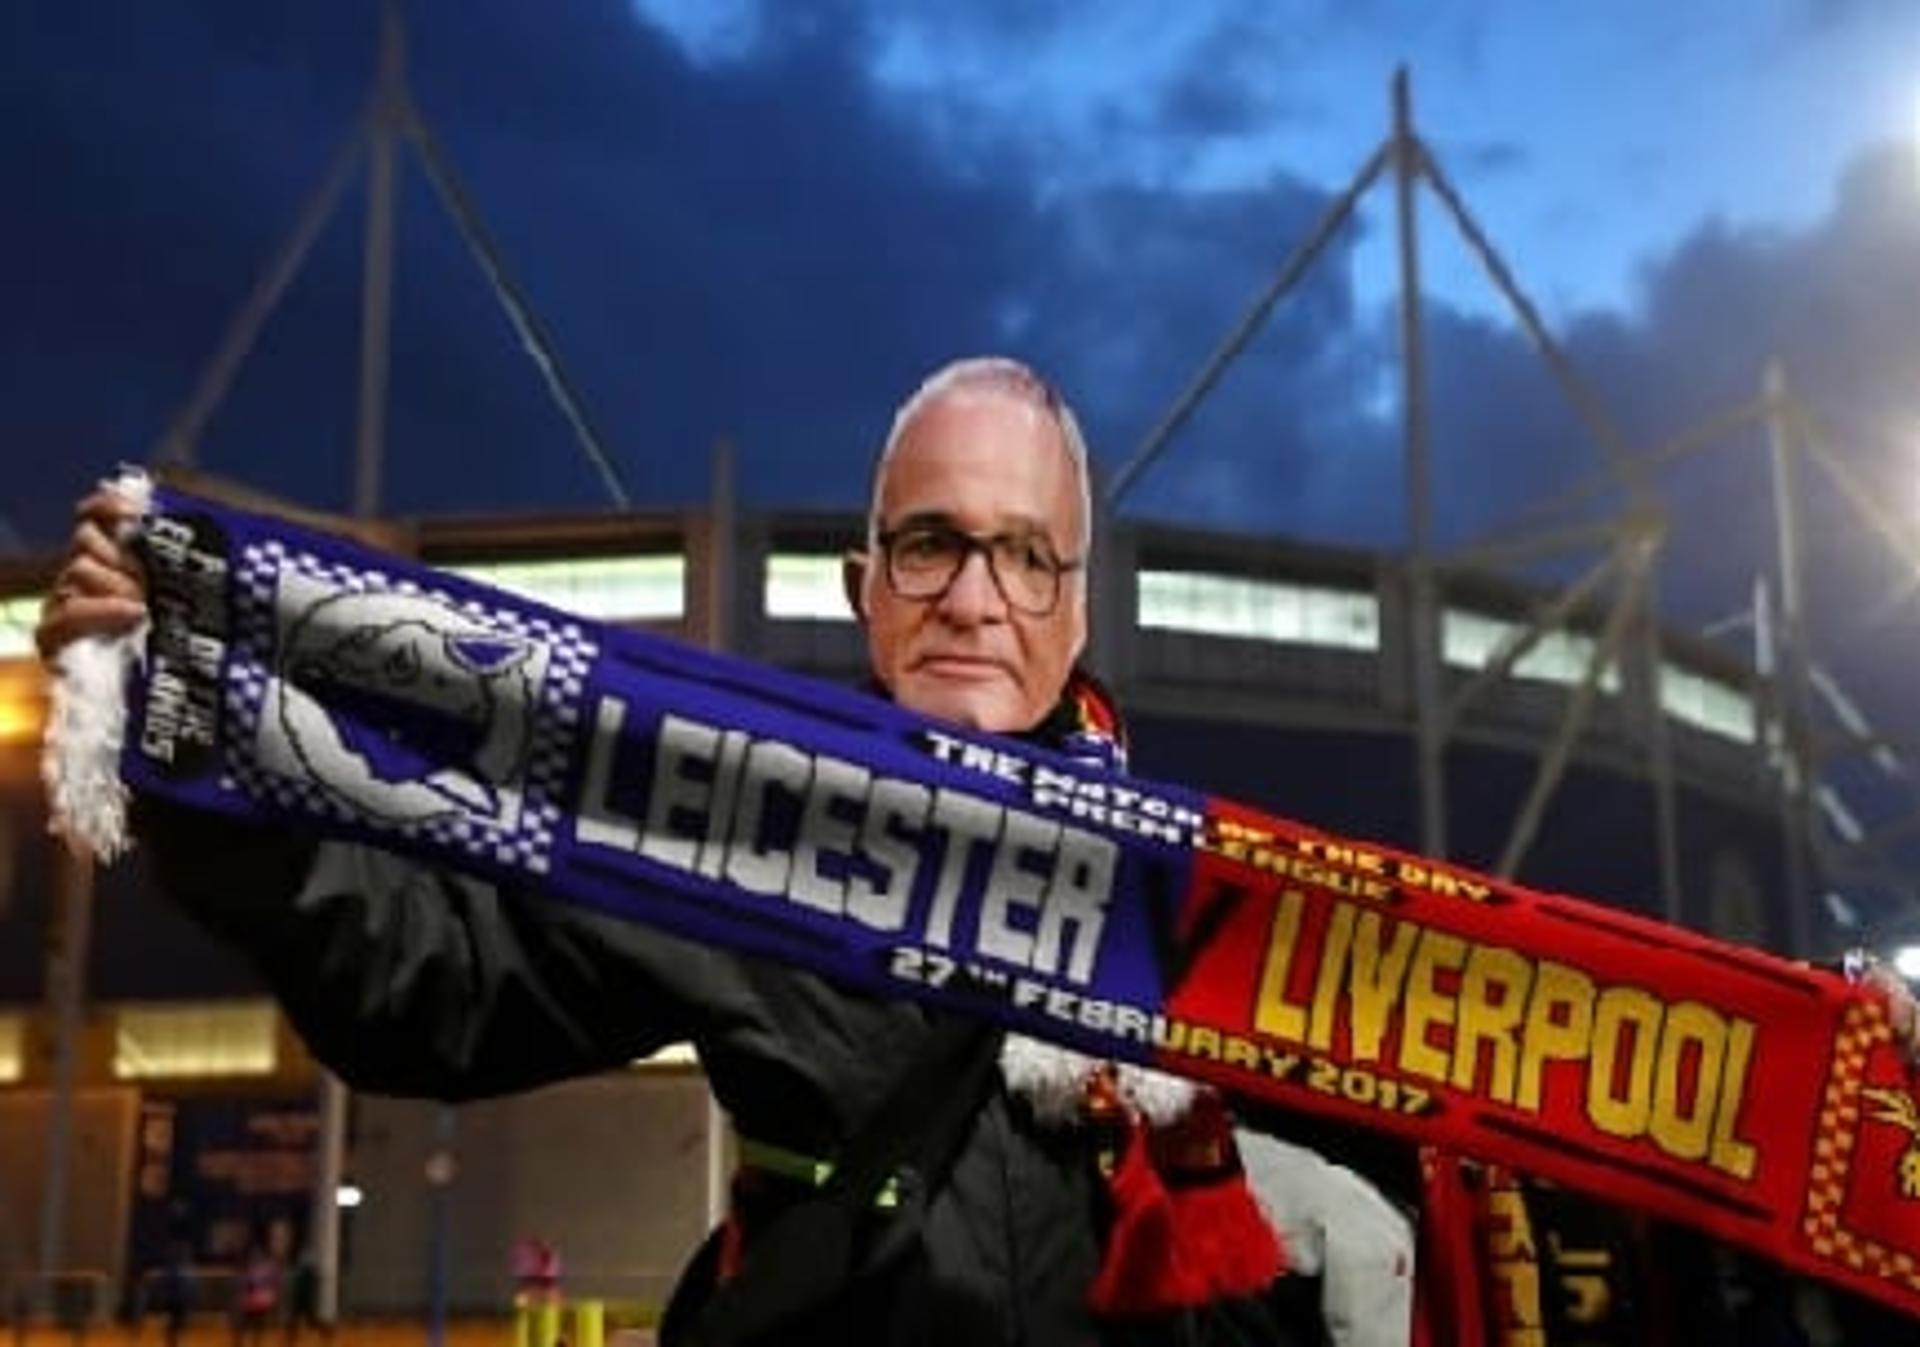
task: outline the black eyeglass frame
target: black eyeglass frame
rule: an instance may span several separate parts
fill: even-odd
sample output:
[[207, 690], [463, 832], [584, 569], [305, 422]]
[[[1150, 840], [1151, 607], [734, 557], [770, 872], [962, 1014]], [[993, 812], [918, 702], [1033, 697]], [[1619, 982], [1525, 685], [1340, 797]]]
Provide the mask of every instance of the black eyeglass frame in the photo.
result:
[[[1070, 558], [1051, 557], [1046, 569], [1052, 580], [1051, 598], [1045, 606], [1037, 608], [1020, 602], [1011, 594], [995, 560], [994, 545], [1012, 540], [1031, 541], [1030, 535], [1010, 533], [978, 534], [949, 525], [920, 521], [877, 532], [874, 539], [881, 554], [880, 563], [888, 586], [897, 597], [916, 602], [937, 602], [946, 596], [976, 552], [984, 557], [987, 571], [996, 589], [1009, 608], [1033, 619], [1049, 617], [1058, 609], [1066, 577], [1085, 568], [1086, 556]], [[943, 581], [936, 587], [922, 593], [903, 586], [895, 571], [895, 542], [913, 534], [932, 534], [961, 543], [960, 555]]]

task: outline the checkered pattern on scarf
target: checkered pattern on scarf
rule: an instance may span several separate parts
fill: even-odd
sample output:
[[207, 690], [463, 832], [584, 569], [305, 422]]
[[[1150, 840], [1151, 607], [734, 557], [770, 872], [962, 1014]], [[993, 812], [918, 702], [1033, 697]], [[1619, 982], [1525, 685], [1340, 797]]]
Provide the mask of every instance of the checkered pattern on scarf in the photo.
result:
[[[226, 736], [223, 786], [289, 812], [354, 823], [386, 833], [436, 842], [538, 876], [550, 869], [552, 845], [561, 814], [560, 791], [579, 730], [584, 682], [599, 649], [575, 624], [488, 603], [460, 599], [441, 589], [372, 569], [344, 565], [272, 540], [243, 548], [237, 569], [237, 629], [226, 671], [225, 702], [233, 731]], [[455, 812], [414, 824], [367, 816], [316, 781], [274, 772], [253, 756], [269, 686], [278, 669], [276, 603], [282, 574], [296, 573], [343, 593], [386, 592], [433, 599], [490, 631], [540, 644], [547, 653], [545, 671], [530, 716], [532, 732], [522, 808], [511, 827], [476, 815]]]

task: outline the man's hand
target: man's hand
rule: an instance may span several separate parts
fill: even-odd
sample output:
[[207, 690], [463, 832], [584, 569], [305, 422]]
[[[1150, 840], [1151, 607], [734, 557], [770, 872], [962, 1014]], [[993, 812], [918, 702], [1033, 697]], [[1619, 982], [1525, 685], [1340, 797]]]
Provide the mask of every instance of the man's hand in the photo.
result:
[[85, 498], [76, 509], [76, 526], [63, 563], [44, 606], [34, 635], [42, 660], [50, 663], [67, 644], [82, 636], [118, 634], [134, 626], [146, 616], [144, 575], [132, 553], [119, 539], [124, 527], [137, 517], [134, 508], [118, 494], [102, 489]]

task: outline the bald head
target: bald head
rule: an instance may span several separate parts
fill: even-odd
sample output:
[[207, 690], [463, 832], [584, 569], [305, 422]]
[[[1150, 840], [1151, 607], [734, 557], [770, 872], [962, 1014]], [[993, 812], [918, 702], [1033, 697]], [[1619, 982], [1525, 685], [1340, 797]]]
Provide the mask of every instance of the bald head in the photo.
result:
[[934, 402], [953, 397], [1000, 397], [1027, 407], [1053, 423], [1059, 449], [1066, 455], [1074, 475], [1078, 505], [1073, 555], [1084, 558], [1090, 549], [1092, 529], [1091, 481], [1087, 446], [1074, 413], [1063, 397], [1029, 365], [1006, 356], [973, 356], [952, 361], [932, 373], [898, 409], [873, 474], [871, 503], [867, 520], [869, 547], [878, 532], [882, 494], [890, 467], [912, 423]]

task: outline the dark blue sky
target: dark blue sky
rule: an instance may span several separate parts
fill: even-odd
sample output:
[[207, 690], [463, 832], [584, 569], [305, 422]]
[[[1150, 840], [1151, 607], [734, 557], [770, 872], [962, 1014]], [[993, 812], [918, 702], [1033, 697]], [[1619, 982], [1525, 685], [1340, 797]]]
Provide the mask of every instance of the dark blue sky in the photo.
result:
[[[713, 438], [736, 440], [749, 503], [851, 503], [894, 402], [925, 369], [959, 352], [1009, 349], [1050, 369], [1082, 408], [1101, 461], [1118, 464], [1385, 131], [1388, 73], [1409, 61], [1423, 133], [1630, 436], [1645, 443], [1750, 394], [1776, 351], [1877, 492], [1920, 525], [1920, 4], [1913, 0], [1657, 0], [1579, 11], [1521, 3], [1115, 3], [706, 0], [416, 0], [411, 9], [413, 86], [643, 500], [700, 500]], [[20, 543], [52, 544], [72, 498], [115, 458], [146, 454], [353, 117], [372, 69], [376, 24], [371, 2], [266, 7], [253, 0], [70, 0], [9, 6], [0, 18], [0, 434], [10, 483], [0, 510]], [[1239, 528], [1381, 544], [1401, 530], [1389, 196], [1379, 193], [1131, 501], [1134, 510]], [[388, 502], [408, 511], [595, 506], [599, 488], [412, 164], [402, 196]], [[1599, 466], [1599, 459], [1428, 200], [1423, 204], [1442, 533], [1457, 539]], [[341, 507], [350, 491], [361, 196], [345, 202], [202, 445], [208, 466], [316, 504]], [[1920, 656], [1916, 607], [1898, 566], [1816, 487], [1811, 506], [1821, 637], [1854, 665], [1877, 715], [1920, 725], [1905, 674]], [[1769, 537], [1763, 443], [1749, 435], [1668, 480], [1680, 527], [1664, 587], [1678, 612], [1700, 619], [1741, 602]]]

